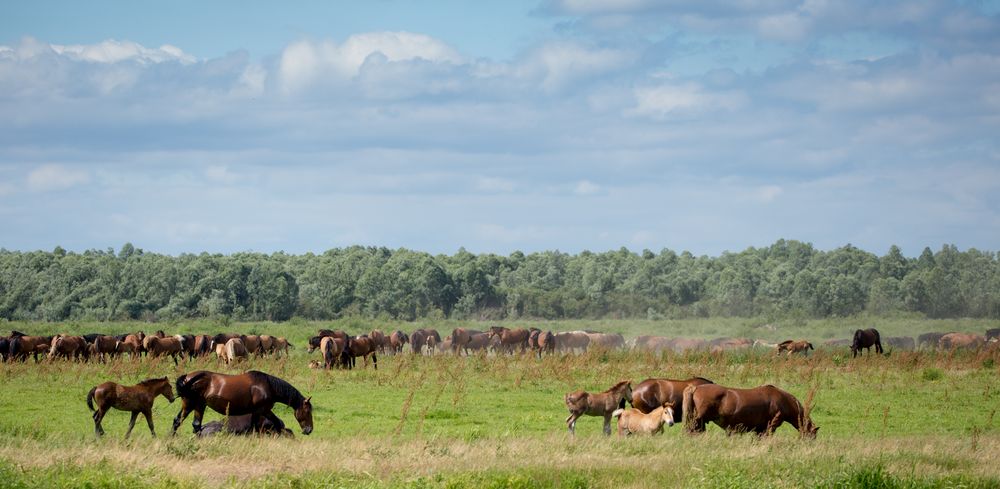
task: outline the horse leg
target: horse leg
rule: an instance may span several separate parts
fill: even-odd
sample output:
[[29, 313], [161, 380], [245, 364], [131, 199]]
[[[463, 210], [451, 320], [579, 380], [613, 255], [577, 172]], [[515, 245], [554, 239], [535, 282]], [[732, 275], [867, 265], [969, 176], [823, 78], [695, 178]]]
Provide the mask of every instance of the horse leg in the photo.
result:
[[132, 430], [133, 430], [139, 411], [132, 411], [131, 414], [131, 418], [129, 424], [128, 429], [125, 435], [125, 439], [128, 439]]
[[151, 415], [151, 410], [152, 409], [148, 408], [144, 410], [143, 409], [142, 413], [146, 419], [149, 428], [152, 436], [156, 437], [153, 421]]
[[274, 429], [276, 434], [282, 434], [285, 428], [285, 425], [282, 420], [278, 417], [270, 409], [265, 413], [263, 413], [263, 416], [272, 423]]
[[106, 412], [103, 406], [99, 406], [97, 410], [94, 412], [93, 417], [95, 425], [95, 434], [99, 437], [105, 434], [101, 423]]
[[603, 429], [605, 436], [610, 436], [611, 434], [611, 425], [610, 427], [611, 419], [611, 414], [607, 412], [604, 416], [604, 429]]
[[194, 411], [194, 418], [192, 424], [193, 430], [195, 434], [199, 433], [202, 428], [202, 420], [204, 413], [205, 406], [201, 406]]
[[171, 435], [173, 436], [176, 435], [176, 432], [186, 418], [191, 412], [188, 405], [188, 401], [186, 398], [182, 398], [182, 405], [181, 409], [175, 418], [173, 422], [172, 431]]
[[377, 370], [377, 357], [375, 352], [372, 353], [372, 358], [373, 362], [374, 370]]
[[575, 435], [575, 427], [576, 421], [579, 416], [575, 413], [571, 413], [566, 421], [568, 429], [572, 435]]

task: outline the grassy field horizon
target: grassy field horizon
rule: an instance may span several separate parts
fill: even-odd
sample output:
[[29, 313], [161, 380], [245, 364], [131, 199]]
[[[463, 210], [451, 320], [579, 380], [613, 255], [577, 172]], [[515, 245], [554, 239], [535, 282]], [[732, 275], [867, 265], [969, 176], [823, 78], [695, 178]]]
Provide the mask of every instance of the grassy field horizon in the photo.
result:
[[[134, 331], [202, 332], [239, 331], [285, 335], [300, 346], [287, 358], [254, 358], [243, 364], [225, 365], [212, 358], [184, 359], [176, 366], [169, 358], [80, 363], [62, 361], [3, 364], [0, 379], [0, 487], [855, 487], [1000, 487], [1000, 435], [994, 417], [1000, 402], [997, 348], [954, 352], [924, 351], [852, 358], [846, 348], [822, 348], [806, 357], [780, 357], [765, 349], [723, 353], [693, 352], [682, 354], [621, 351], [546, 356], [381, 356], [378, 369], [312, 370], [301, 341], [320, 327], [337, 327], [353, 332], [405, 323], [343, 322], [235, 323], [3, 323], [0, 328], [43, 334]], [[727, 436], [714, 425], [702, 436], [689, 436], [677, 425], [659, 437], [604, 438], [599, 418], [585, 417], [578, 421], [576, 438], [566, 432], [563, 394], [573, 390], [602, 391], [621, 379], [637, 382], [649, 377], [685, 378], [698, 375], [733, 388], [775, 384], [806, 402], [811, 396], [813, 420], [821, 427], [817, 440], [800, 440], [793, 428], [782, 426], [773, 437]], [[153, 412], [159, 438], [153, 439], [140, 419], [130, 440], [122, 441], [129, 415], [115, 410], [103, 420], [108, 435], [98, 441], [84, 399], [89, 388], [108, 379], [128, 385], [149, 377], [170, 377], [200, 369], [234, 373], [254, 368], [284, 378], [313, 399], [315, 432], [304, 437], [285, 405], [274, 409], [297, 434], [293, 439], [246, 437], [194, 438], [189, 417], [175, 438], [167, 435], [180, 404], [157, 399]], [[629, 337], [667, 329], [691, 337], [738, 336], [748, 322], [734, 320], [679, 322], [531, 322], [554, 330], [595, 329], [621, 332]], [[860, 319], [750, 328], [770, 342], [796, 330], [811, 340], [864, 325]], [[867, 322], [886, 331], [964, 330], [980, 332], [996, 324], [982, 321], [901, 321]], [[406, 323], [406, 330], [435, 324], [442, 333], [467, 322]], [[221, 419], [222, 415], [208, 412], [205, 421]]]

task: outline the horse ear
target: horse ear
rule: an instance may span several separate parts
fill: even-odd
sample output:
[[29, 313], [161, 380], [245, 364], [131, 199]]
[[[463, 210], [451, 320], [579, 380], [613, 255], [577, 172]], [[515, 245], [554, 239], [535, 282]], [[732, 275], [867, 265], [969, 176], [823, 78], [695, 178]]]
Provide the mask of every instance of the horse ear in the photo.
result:
[[311, 397], [312, 396], [310, 396], [306, 398], [305, 403], [310, 403]]

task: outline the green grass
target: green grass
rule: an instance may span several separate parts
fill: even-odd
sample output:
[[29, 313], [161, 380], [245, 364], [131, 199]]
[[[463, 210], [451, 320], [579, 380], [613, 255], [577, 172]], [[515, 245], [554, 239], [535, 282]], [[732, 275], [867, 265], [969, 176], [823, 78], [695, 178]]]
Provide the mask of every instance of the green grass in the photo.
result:
[[[1000, 433], [993, 418], [1000, 401], [996, 350], [977, 352], [904, 352], [853, 359], [845, 349], [821, 349], [807, 357], [776, 357], [769, 351], [684, 355], [617, 352], [545, 357], [423, 357], [408, 355], [380, 358], [378, 370], [327, 371], [310, 369], [302, 341], [324, 323], [216, 325], [207, 324], [9, 324], [28, 333], [153, 330], [161, 328], [171, 332], [255, 331], [285, 336], [300, 346], [289, 359], [258, 359], [230, 368], [208, 358], [182, 362], [176, 368], [170, 359], [79, 364], [70, 362], [3, 364], [0, 374], [0, 487], [187, 487], [192, 486], [369, 487], [1000, 487]], [[683, 378], [697, 374], [730, 386], [778, 385], [804, 400], [813, 391], [813, 419], [821, 428], [817, 441], [801, 441], [788, 425], [764, 441], [751, 436], [727, 437], [714, 426], [703, 436], [685, 436], [677, 426], [659, 438], [604, 439], [599, 418], [581, 418], [575, 439], [566, 434], [563, 395], [572, 389], [602, 390], [619, 380], [658, 377]], [[295, 440], [246, 438], [193, 439], [189, 417], [177, 438], [166, 437], [179, 407], [159, 398], [153, 411], [159, 439], [152, 440], [141, 418], [130, 441], [122, 441], [129, 414], [113, 411], [103, 420], [108, 436], [97, 441], [84, 399], [90, 387], [107, 380], [130, 384], [151, 376], [176, 376], [195, 369], [235, 372], [253, 367], [284, 378], [313, 399], [315, 430], [311, 437], [299, 434], [290, 410], [281, 404], [274, 411], [297, 430]], [[649, 333], [647, 322], [572, 322], [553, 324], [560, 329], [599, 329]], [[738, 336], [739, 321], [705, 322], [700, 337]], [[826, 321], [802, 326], [816, 334], [850, 329], [858, 325]], [[919, 329], [961, 329], [931, 321], [915, 323]], [[346, 322], [331, 325], [360, 332], [373, 326]], [[389, 322], [378, 326], [389, 331], [405, 325]], [[434, 323], [444, 332], [459, 323]], [[206, 413], [206, 422], [222, 416]]]

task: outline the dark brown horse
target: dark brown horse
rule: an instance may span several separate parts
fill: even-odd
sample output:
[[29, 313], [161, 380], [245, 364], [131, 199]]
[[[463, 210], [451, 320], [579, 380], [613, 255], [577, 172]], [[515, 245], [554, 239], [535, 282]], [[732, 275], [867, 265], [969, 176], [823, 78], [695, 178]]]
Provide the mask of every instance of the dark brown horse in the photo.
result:
[[500, 326], [492, 326], [487, 334], [491, 337], [500, 337], [500, 351], [513, 354], [516, 347], [523, 353], [528, 347], [530, 331], [523, 328], [511, 329]]
[[404, 332], [400, 330], [397, 330], [390, 334], [389, 341], [389, 346], [391, 351], [395, 354], [401, 353], [405, 344], [409, 343], [409, 336]]
[[873, 328], [863, 330], [859, 329], [855, 331], [851, 347], [853, 357], [857, 357], [861, 353], [860, 350], [864, 347], [870, 354], [872, 346], [875, 346], [877, 354], [882, 354], [883, 350], [879, 332]]
[[347, 356], [346, 361], [349, 361], [349, 368], [354, 368], [356, 357], [362, 357], [364, 362], [365, 369], [368, 364], [368, 359], [370, 355], [375, 368], [373, 369], [377, 370], [377, 352], [378, 346], [373, 339], [365, 335], [350, 338], [347, 348], [345, 352]]
[[26, 361], [28, 355], [32, 355], [36, 363], [39, 361], [38, 354], [44, 355], [49, 351], [53, 338], [52, 336], [35, 336], [21, 335], [11, 338], [9, 348], [9, 355], [12, 360], [17, 360]]
[[240, 416], [229, 416], [220, 421], [214, 421], [204, 424], [201, 430], [197, 434], [198, 437], [207, 437], [216, 435], [222, 433], [233, 435], [248, 435], [256, 433], [266, 435], [293, 437], [292, 431], [287, 428], [278, 431], [272, 423], [265, 418], [261, 422], [255, 431], [254, 427], [252, 415], [242, 415]]
[[[146, 419], [152, 436], [156, 436], [151, 415], [152, 406], [156, 397], [161, 394], [172, 403], [175, 399], [170, 383], [167, 377], [145, 380], [134, 386], [125, 386], [112, 382], [105, 382], [91, 389], [87, 396], [87, 406], [93, 413], [96, 435], [101, 436], [105, 433], [101, 423], [104, 417], [111, 408], [131, 412], [131, 417], [125, 438], [129, 437], [138, 415], [142, 413]], [[97, 408], [93, 407], [96, 400]]]
[[992, 340], [1000, 340], [1000, 328], [992, 328], [986, 330], [985, 335], [985, 340], [988, 342]]
[[452, 340], [451, 343], [451, 349], [454, 354], [459, 354], [464, 350], [467, 355], [470, 353], [469, 342], [472, 341], [472, 337], [482, 333], [481, 331], [459, 327], [454, 329], [451, 335]]
[[441, 342], [440, 334], [435, 329], [425, 328], [421, 328], [413, 332], [409, 337], [412, 350], [414, 354], [422, 354], [426, 346], [430, 345], [432, 346]]
[[728, 388], [714, 384], [704, 384], [696, 386], [688, 386], [683, 393], [683, 417], [689, 433], [705, 432], [706, 422], [713, 422], [730, 434], [746, 432], [754, 432], [761, 436], [769, 435], [784, 422], [789, 423], [799, 431], [802, 437], [814, 438], [818, 429], [796, 398], [787, 392], [771, 385], [767, 385], [750, 389], [738, 389]]
[[182, 398], [183, 406], [173, 423], [173, 433], [175, 433], [183, 421], [190, 413], [194, 413], [193, 427], [196, 434], [201, 430], [201, 423], [206, 406], [223, 415], [253, 415], [253, 425], [257, 430], [263, 419], [269, 420], [279, 432], [286, 426], [272, 411], [274, 404], [279, 402], [288, 405], [294, 409], [294, 417], [299, 423], [303, 433], [309, 435], [313, 429], [311, 398], [307, 398], [286, 381], [259, 371], [251, 371], [237, 375], [229, 375], [205, 371], [197, 371], [178, 377], [176, 384], [178, 396]]
[[575, 425], [578, 418], [584, 415], [595, 416], [600, 416], [604, 418], [604, 435], [611, 435], [611, 418], [616, 409], [624, 408], [627, 400], [632, 398], [631, 381], [626, 380], [618, 383], [602, 393], [590, 393], [583, 391], [577, 391], [566, 394], [564, 400], [570, 414], [566, 420], [567, 426], [571, 434], [575, 434]]
[[[699, 377], [694, 377], [684, 380], [679, 380], [659, 378], [652, 378], [644, 380], [633, 389], [630, 402], [633, 407], [643, 413], [647, 414], [667, 403], [672, 403], [676, 407], [682, 405], [684, 389], [692, 385], [713, 384], [710, 380]], [[675, 422], [681, 422], [681, 409], [674, 409]]]

